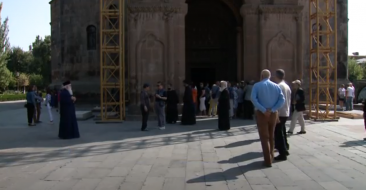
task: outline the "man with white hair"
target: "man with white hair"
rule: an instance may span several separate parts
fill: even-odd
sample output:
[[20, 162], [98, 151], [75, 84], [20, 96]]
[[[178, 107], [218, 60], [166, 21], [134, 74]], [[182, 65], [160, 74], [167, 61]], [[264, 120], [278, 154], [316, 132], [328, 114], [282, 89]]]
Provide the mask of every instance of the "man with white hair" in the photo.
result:
[[63, 88], [60, 93], [60, 115], [59, 134], [59, 138], [64, 139], [69, 139], [78, 138], [80, 137], [77, 120], [76, 121], [76, 116], [74, 102], [75, 104], [76, 99], [73, 95], [72, 89], [70, 80], [63, 83]]
[[259, 135], [261, 142], [264, 158], [264, 165], [271, 168], [274, 157], [274, 132], [276, 124], [278, 120], [278, 110], [284, 105], [285, 99], [281, 89], [278, 85], [270, 80], [271, 74], [269, 70], [266, 69], [261, 72], [261, 78], [262, 80], [254, 85], [252, 91], [251, 95], [251, 99], [256, 110], [256, 120], [258, 128]]

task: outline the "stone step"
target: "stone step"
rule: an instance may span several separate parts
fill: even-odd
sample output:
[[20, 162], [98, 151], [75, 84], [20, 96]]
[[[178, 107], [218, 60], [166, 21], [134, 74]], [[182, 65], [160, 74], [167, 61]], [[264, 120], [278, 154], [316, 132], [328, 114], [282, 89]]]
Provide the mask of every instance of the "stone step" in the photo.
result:
[[79, 120], [87, 120], [94, 117], [93, 113], [90, 111], [76, 111], [76, 119]]

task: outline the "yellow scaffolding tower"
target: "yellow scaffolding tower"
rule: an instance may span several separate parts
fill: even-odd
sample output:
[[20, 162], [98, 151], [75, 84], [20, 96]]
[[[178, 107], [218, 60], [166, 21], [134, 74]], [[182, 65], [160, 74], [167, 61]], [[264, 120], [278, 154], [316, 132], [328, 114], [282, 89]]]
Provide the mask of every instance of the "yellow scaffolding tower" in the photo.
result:
[[124, 0], [100, 0], [100, 77], [101, 109], [101, 122], [118, 122], [125, 119], [125, 107], [126, 109], [125, 100], [125, 48], [124, 43], [125, 38], [124, 34], [125, 32], [124, 28], [125, 24], [124, 22], [125, 14], [124, 8], [125, 2]]
[[[309, 107], [309, 118], [320, 121], [326, 121], [337, 120], [336, 109], [337, 101], [337, 0], [310, 0], [309, 11], [310, 43], [310, 57], [309, 90], [310, 94], [309, 99], [310, 106]], [[334, 108], [334, 113], [329, 112]]]

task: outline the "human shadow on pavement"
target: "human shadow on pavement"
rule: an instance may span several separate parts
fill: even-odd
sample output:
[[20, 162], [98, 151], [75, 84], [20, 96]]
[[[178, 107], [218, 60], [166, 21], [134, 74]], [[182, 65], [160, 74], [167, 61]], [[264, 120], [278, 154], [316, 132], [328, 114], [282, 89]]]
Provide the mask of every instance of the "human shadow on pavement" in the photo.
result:
[[257, 142], [259, 142], [259, 139], [247, 139], [249, 140], [240, 141], [231, 143], [224, 146], [218, 146], [214, 148], [232, 148], [237, 147], [244, 146]]
[[221, 172], [217, 172], [208, 174], [195, 178], [188, 180], [187, 183], [193, 183], [212, 182], [225, 181], [230, 180], [234, 180], [238, 179], [238, 176], [243, 175], [248, 172], [251, 171], [263, 169], [263, 161], [255, 161], [253, 162], [243, 166], [234, 167]]
[[228, 160], [219, 161], [218, 163], [222, 164], [233, 163], [238, 163], [246, 161], [251, 160], [262, 157], [263, 155], [263, 153], [261, 152], [250, 152], [231, 158]]
[[341, 147], [349, 147], [362, 146], [366, 145], [366, 141], [364, 140], [351, 140], [353, 141], [348, 141], [344, 142], [339, 146]]

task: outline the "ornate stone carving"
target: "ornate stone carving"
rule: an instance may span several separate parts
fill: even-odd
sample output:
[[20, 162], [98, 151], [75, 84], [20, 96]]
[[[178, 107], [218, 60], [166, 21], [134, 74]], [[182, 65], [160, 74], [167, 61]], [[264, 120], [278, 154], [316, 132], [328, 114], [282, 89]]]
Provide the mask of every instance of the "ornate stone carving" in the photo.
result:
[[[275, 71], [277, 69], [283, 69], [288, 73], [294, 73], [295, 76], [296, 74], [296, 53], [294, 45], [290, 42], [282, 32], [280, 32], [270, 40], [267, 46], [267, 68], [271, 70], [271, 71]], [[292, 76], [289, 76], [288, 80], [292, 80]]]
[[245, 15], [249, 15], [258, 14], [258, 8], [251, 5], [243, 5], [240, 9], [240, 14], [244, 17]]
[[259, 10], [261, 13], [268, 14], [296, 14], [296, 15], [302, 11], [303, 7], [304, 6], [293, 6], [283, 5], [279, 6], [267, 5], [261, 5], [259, 6]]
[[160, 6], [129, 6], [129, 11], [132, 13], [146, 13], [163, 12], [172, 12], [177, 13], [181, 11], [182, 9], [179, 7], [175, 7], [163, 5], [158, 5]]
[[[145, 20], [149, 18], [152, 18], [157, 16], [162, 18], [163, 20], [167, 21], [173, 18], [176, 13], [185, 12], [179, 7], [175, 7], [163, 5], [155, 6], [139, 6], [135, 5], [137, 6], [129, 6], [129, 19], [132, 21], [136, 21], [140, 19]], [[161, 1], [165, 1], [167, 0], [163, 0]]]
[[147, 82], [153, 84], [159, 81], [164, 81], [165, 77], [166, 70], [165, 59], [164, 44], [161, 40], [157, 38], [157, 36], [152, 33], [149, 33], [137, 43], [136, 50], [136, 57], [137, 63], [136, 67], [137, 75], [139, 75], [137, 84], [141, 84]]

